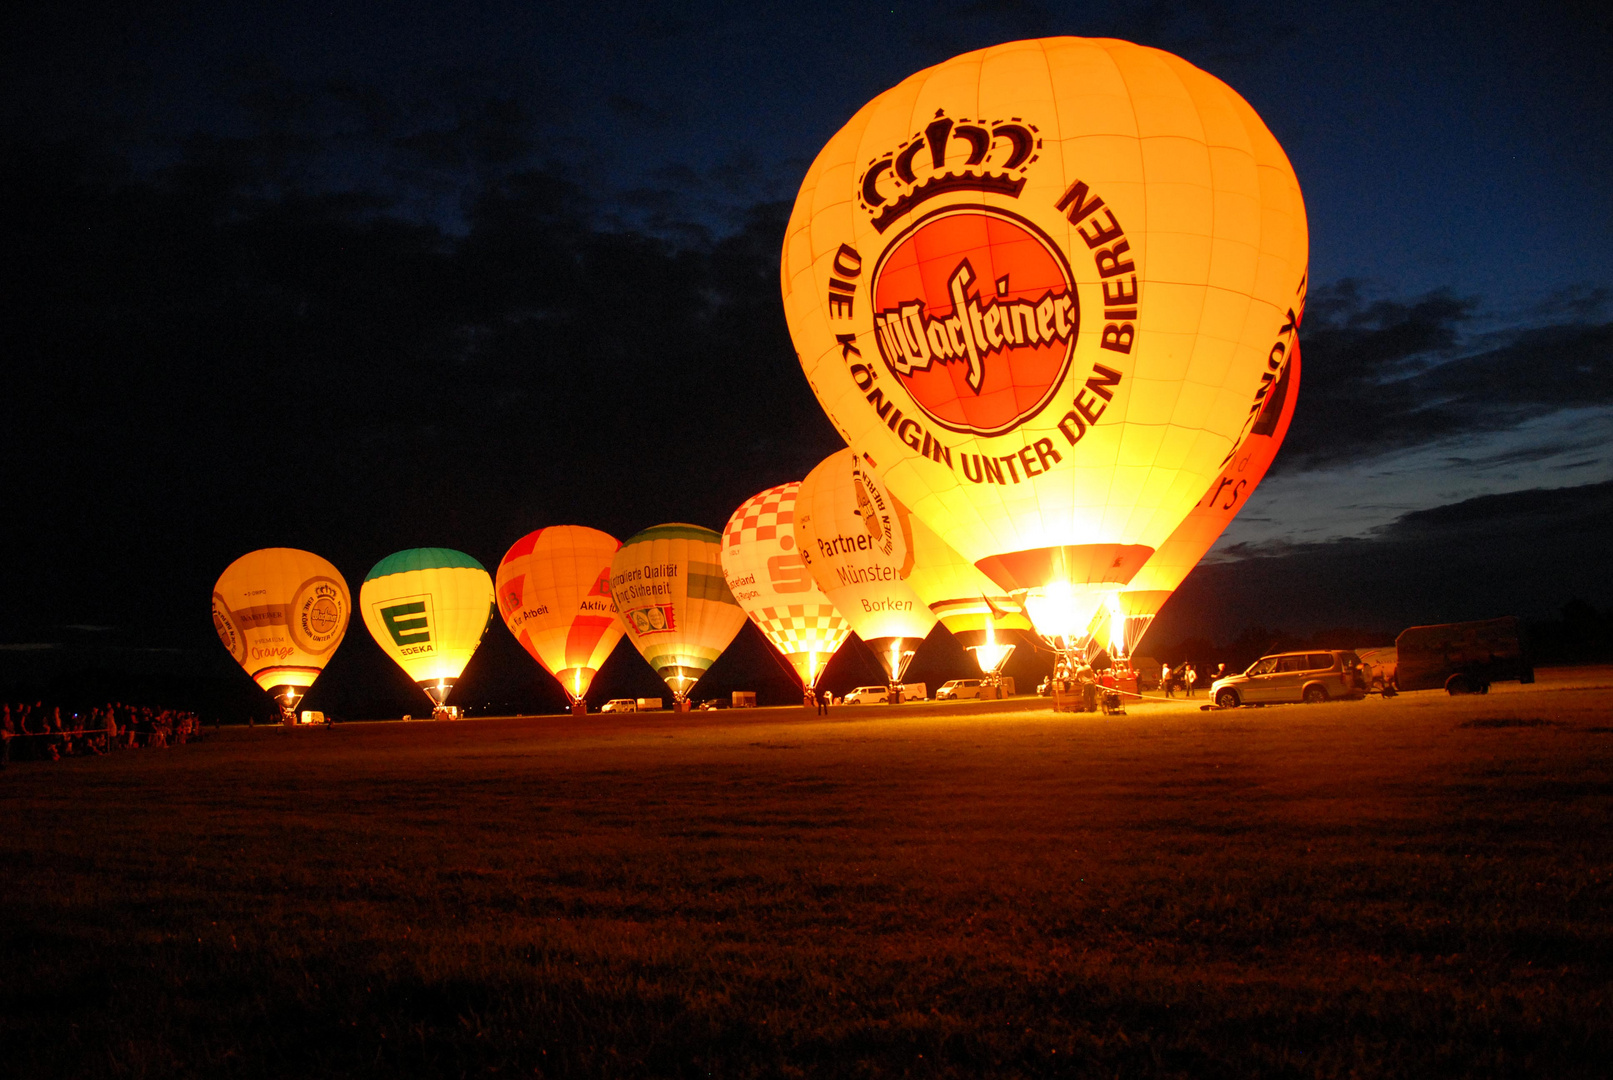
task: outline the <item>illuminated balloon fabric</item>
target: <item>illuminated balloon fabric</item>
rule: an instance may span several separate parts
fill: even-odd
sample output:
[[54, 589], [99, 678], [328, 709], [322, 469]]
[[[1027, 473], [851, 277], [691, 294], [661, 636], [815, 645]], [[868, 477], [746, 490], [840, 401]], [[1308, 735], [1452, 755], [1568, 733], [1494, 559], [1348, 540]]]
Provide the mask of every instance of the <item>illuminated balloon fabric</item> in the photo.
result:
[[1026, 592], [1031, 617], [1077, 634], [1108, 590], [1125, 585], [1182, 521], [1242, 438], [1292, 339], [1307, 263], [1307, 226], [1297, 180], [1282, 150], [1249, 105], [1218, 80], [1171, 54], [1115, 40], [1056, 38], [1017, 42], [969, 53], [915, 75], [863, 107], [819, 154], [802, 185], [787, 230], [780, 269], [786, 314], [801, 363], [820, 402], [851, 447], [868, 454], [898, 499], [1008, 592]]
[[468, 554], [447, 548], [414, 548], [394, 553], [374, 565], [361, 587], [360, 604], [366, 626], [377, 643], [437, 705], [443, 703], [482, 639], [494, 609], [493, 582], [484, 567]]
[[612, 559], [610, 585], [626, 635], [670, 689], [680, 702], [742, 628], [746, 617], [726, 583], [721, 560], [721, 536], [713, 530], [690, 524], [673, 523], [650, 527], [627, 540]]
[[[1249, 432], [1195, 507], [1116, 599], [1121, 622], [1111, 623], [1110, 644], [1124, 648], [1122, 655], [1131, 656], [1158, 611], [1191, 570], [1198, 564], [1244, 505], [1273, 462], [1291, 424], [1301, 378], [1301, 351], [1297, 337]], [[1118, 639], [1114, 632], [1117, 625], [1125, 628]]]
[[314, 554], [293, 548], [270, 548], [250, 552], [231, 563], [216, 582], [212, 597], [213, 623], [223, 645], [254, 680], [288, 709], [293, 708], [322, 670], [345, 634], [351, 610], [350, 593], [343, 577], [330, 562]]
[[734, 512], [724, 529], [721, 556], [726, 581], [740, 607], [790, 663], [808, 689], [815, 685], [825, 666], [851, 632], [850, 625], [816, 583], [803, 558], [795, 529], [800, 482], [792, 482], [769, 489], [748, 500]]
[[793, 532], [815, 580], [881, 662], [890, 681], [899, 681], [913, 655], [937, 621], [927, 604], [903, 581], [913, 562], [905, 518], [886, 491], [863, 477], [866, 469], [849, 448], [822, 461], [800, 485]]
[[1014, 600], [911, 513], [889, 491], [870, 467], [859, 470], [864, 485], [883, 494], [892, 503], [910, 546], [911, 558], [905, 581], [920, 598], [943, 625], [966, 646], [976, 645], [989, 624], [999, 631], [1030, 632], [1033, 626]]
[[573, 703], [583, 699], [599, 669], [624, 633], [609, 588], [609, 567], [620, 542], [602, 531], [580, 526], [556, 526], [534, 531], [515, 543], [501, 561], [496, 574], [496, 590], [500, 612], [511, 633], [538, 662], [557, 679]]

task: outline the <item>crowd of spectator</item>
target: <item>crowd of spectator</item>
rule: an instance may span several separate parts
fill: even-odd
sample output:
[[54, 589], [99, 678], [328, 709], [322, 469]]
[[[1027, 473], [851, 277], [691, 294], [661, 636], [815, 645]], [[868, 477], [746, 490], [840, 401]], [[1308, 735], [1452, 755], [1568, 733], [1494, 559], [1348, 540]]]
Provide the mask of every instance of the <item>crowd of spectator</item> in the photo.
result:
[[110, 703], [80, 713], [37, 702], [31, 703], [0, 703], [0, 768], [13, 759], [58, 761], [61, 757], [101, 755], [115, 750], [180, 745], [201, 735], [200, 720], [194, 712]]

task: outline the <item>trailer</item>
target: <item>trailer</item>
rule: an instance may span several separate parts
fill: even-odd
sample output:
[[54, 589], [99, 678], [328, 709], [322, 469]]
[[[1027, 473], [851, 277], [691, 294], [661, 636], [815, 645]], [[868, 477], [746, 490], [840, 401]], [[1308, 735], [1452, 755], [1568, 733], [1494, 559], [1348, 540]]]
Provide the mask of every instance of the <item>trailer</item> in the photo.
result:
[[1508, 616], [1489, 620], [1414, 627], [1405, 630], [1396, 638], [1395, 687], [1401, 691], [1444, 688], [1450, 694], [1487, 693], [1492, 682], [1516, 680], [1522, 683], [1535, 682], [1533, 660], [1516, 617]]

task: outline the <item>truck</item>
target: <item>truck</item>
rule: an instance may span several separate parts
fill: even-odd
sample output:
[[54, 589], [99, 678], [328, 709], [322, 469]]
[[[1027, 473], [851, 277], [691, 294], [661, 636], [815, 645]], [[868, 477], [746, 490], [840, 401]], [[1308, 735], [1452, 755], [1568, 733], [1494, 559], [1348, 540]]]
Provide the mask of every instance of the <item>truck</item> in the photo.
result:
[[1535, 681], [1533, 659], [1515, 616], [1487, 620], [1413, 627], [1404, 630], [1396, 639], [1395, 687], [1401, 691], [1444, 688], [1449, 694], [1487, 693], [1492, 682], [1516, 680], [1527, 684]]

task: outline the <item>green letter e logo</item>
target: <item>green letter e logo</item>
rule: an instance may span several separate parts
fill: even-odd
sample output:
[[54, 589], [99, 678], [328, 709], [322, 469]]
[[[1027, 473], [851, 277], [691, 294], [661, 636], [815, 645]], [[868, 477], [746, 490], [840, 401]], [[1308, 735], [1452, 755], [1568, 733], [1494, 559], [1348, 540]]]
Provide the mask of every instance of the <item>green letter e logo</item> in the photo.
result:
[[424, 600], [415, 600], [380, 609], [379, 613], [383, 622], [395, 643], [400, 646], [430, 642], [430, 633]]

